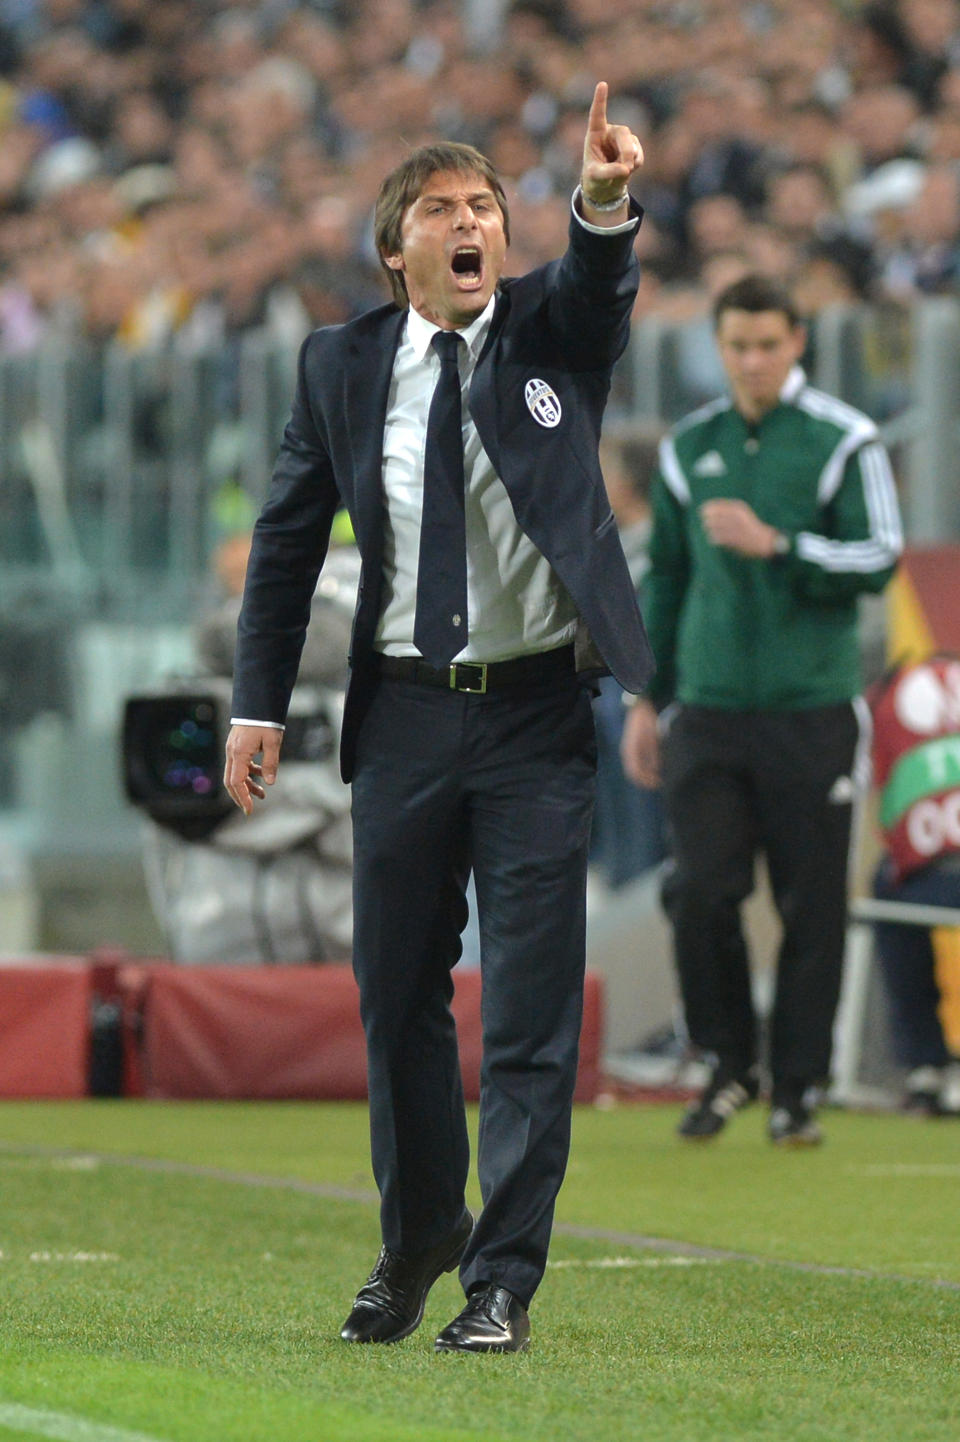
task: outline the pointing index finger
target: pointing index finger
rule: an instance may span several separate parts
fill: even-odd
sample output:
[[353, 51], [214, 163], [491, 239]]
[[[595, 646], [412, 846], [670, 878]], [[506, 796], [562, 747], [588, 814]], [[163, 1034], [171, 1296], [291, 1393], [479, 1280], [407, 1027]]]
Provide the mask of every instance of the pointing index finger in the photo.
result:
[[608, 83], [602, 81], [597, 84], [591, 105], [588, 121], [588, 130], [594, 133], [598, 132], [605, 133], [607, 126], [606, 106], [608, 93]]

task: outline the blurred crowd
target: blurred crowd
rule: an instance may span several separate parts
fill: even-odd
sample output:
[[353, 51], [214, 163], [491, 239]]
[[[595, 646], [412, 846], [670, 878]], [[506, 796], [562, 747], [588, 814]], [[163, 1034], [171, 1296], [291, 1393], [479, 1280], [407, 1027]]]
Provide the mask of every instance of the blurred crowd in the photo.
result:
[[626, 121], [645, 141], [642, 314], [687, 321], [706, 315], [712, 293], [749, 267], [789, 280], [805, 312], [862, 298], [898, 304], [956, 288], [960, 254], [960, 4], [952, 0], [531, 0], [114, 0], [0, 0], [0, 352], [26, 352], [45, 334], [84, 335], [144, 349], [176, 333], [200, 346], [263, 324], [294, 340], [314, 325], [340, 321], [387, 297], [372, 244], [371, 209], [381, 176], [412, 146], [440, 135], [477, 144], [507, 180], [515, 238], [508, 266], [519, 272], [561, 250], [579, 164], [584, 112], [596, 78], [610, 81], [613, 119]]

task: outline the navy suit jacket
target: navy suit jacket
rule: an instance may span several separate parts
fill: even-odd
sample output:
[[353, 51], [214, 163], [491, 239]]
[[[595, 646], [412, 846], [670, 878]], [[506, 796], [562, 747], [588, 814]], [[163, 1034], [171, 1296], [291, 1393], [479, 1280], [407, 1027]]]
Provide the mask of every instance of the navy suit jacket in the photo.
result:
[[[626, 346], [638, 279], [633, 232], [612, 236], [594, 234], [573, 219], [565, 257], [500, 286], [488, 336], [471, 381], [469, 407], [483, 446], [511, 499], [517, 522], [550, 563], [576, 604], [585, 632], [578, 645], [578, 668], [596, 675], [609, 670], [627, 691], [642, 692], [653, 671], [651, 655], [599, 465], [597, 449], [613, 365]], [[255, 528], [238, 631], [232, 715], [263, 721], [284, 721], [334, 513], [342, 503], [350, 514], [363, 563], [350, 655], [351, 669], [341, 743], [341, 768], [345, 781], [352, 776], [355, 739], [375, 677], [371, 660], [380, 604], [383, 544], [382, 442], [393, 365], [406, 312], [387, 304], [341, 326], [319, 329], [306, 339], [300, 353], [296, 393], [265, 505]], [[560, 421], [547, 426], [527, 398], [530, 381], [544, 382], [560, 402]]]

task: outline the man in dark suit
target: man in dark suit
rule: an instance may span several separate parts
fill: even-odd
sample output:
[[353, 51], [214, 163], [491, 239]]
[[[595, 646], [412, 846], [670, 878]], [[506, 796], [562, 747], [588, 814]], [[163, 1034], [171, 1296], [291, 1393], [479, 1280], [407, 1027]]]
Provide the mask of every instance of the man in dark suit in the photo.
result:
[[[555, 1200], [566, 1166], [581, 1014], [585, 945], [585, 879], [596, 760], [588, 680], [609, 669], [629, 692], [641, 691], [651, 671], [647, 643], [596, 455], [612, 366], [626, 345], [638, 278], [633, 243], [640, 213], [626, 189], [643, 156], [637, 137], [606, 119], [607, 87], [600, 84], [592, 102], [565, 257], [520, 279], [501, 280], [509, 235], [506, 197], [489, 161], [469, 146], [444, 144], [417, 149], [383, 182], [375, 216], [376, 242], [397, 302], [309, 336], [301, 351], [297, 391], [266, 504], [256, 527], [240, 623], [225, 784], [247, 814], [276, 776], [283, 722], [333, 514], [347, 506], [363, 561], [341, 747], [341, 770], [353, 786], [355, 966], [367, 1039], [373, 1168], [381, 1195], [382, 1250], [340, 1333], [348, 1341], [396, 1341], [416, 1330], [433, 1281], [458, 1265], [468, 1305], [436, 1338], [438, 1351], [519, 1351], [529, 1343], [528, 1305], [545, 1268]], [[484, 1207], [475, 1223], [463, 1203], [469, 1156], [455, 1032], [449, 1005], [471, 867], [477, 890], [484, 993], [484, 1043], [478, 1165]]]

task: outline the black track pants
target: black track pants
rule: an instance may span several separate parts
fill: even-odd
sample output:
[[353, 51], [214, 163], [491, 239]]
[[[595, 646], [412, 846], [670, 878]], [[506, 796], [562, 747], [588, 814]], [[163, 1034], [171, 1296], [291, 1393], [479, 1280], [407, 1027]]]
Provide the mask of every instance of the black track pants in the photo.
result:
[[770, 1065], [775, 1089], [791, 1089], [828, 1078], [834, 1016], [840, 989], [846, 920], [847, 880], [856, 772], [866, 741], [862, 708], [855, 702], [805, 710], [745, 712], [678, 706], [663, 740], [663, 784], [674, 862], [664, 886], [664, 903], [674, 928], [675, 953], [689, 1033], [693, 1041], [735, 1070], [748, 1068], [757, 1058], [757, 1030], [751, 996], [748, 956], [739, 907], [753, 889], [756, 855], [764, 853], [782, 928], [770, 1038]]

